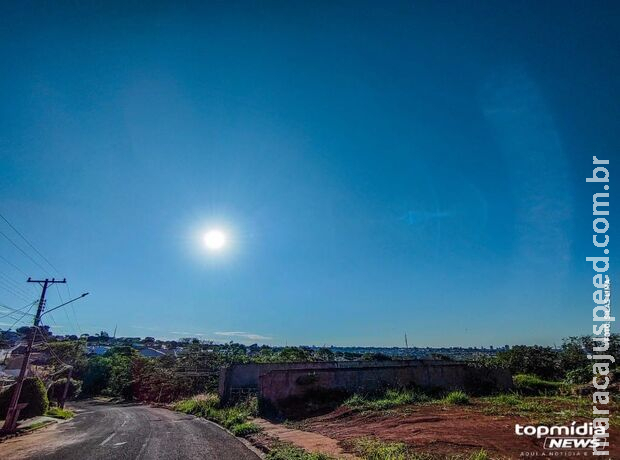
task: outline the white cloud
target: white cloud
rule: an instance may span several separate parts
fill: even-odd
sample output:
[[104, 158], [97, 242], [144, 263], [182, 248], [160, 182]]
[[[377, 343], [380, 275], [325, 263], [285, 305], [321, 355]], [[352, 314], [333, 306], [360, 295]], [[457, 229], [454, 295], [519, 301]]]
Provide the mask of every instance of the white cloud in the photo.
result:
[[206, 334], [200, 333], [191, 332], [183, 331], [171, 331], [168, 333], [175, 335], [180, 335], [189, 337], [198, 336], [203, 336]]
[[248, 339], [253, 340], [272, 340], [272, 337], [263, 336], [258, 334], [251, 333], [245, 332], [230, 331], [228, 332], [215, 332], [214, 334], [219, 336], [230, 337], [239, 337]]

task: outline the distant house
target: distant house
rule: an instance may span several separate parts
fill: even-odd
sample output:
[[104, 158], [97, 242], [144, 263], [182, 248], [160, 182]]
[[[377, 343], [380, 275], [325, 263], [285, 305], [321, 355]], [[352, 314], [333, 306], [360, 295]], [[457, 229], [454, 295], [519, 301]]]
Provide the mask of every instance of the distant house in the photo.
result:
[[[155, 358], [167, 355], [164, 351], [144, 346], [140, 344], [136, 344], [132, 347], [137, 350], [140, 355], [147, 358]], [[102, 356], [113, 347], [108, 346], [98, 345], [91, 345], [87, 347], [87, 353], [91, 355]]]
[[[19, 346], [12, 350], [5, 359], [3, 368], [1, 369], [4, 376], [16, 377], [19, 375], [25, 354], [25, 346]], [[40, 370], [49, 364], [51, 356], [47, 351], [34, 351], [30, 356], [29, 364], [28, 366], [27, 375], [35, 374], [36, 369]]]
[[92, 355], [100, 356], [105, 354], [111, 347], [107, 346], [97, 345], [91, 345], [87, 347], [87, 354]]
[[160, 350], [145, 347], [145, 348], [140, 349], [139, 352], [143, 357], [150, 358], [156, 358], [164, 356], [167, 354]]

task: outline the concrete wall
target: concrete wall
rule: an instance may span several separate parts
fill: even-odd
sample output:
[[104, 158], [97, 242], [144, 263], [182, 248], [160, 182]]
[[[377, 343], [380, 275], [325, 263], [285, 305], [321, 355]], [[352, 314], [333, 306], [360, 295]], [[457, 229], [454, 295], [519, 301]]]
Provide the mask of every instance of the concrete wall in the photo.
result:
[[425, 388], [435, 388], [444, 390], [463, 389], [471, 393], [483, 393], [496, 390], [506, 390], [512, 387], [512, 377], [506, 369], [482, 369], [470, 367], [466, 363], [434, 360], [408, 360], [406, 361], [357, 361], [335, 362], [233, 365], [223, 369], [220, 374], [220, 396], [226, 403], [237, 390], [250, 389], [255, 391], [263, 401], [280, 413], [286, 413], [287, 405], [299, 406], [298, 402], [311, 399], [318, 395], [328, 393], [345, 395], [357, 392], [370, 392], [389, 387], [400, 387], [417, 386]]

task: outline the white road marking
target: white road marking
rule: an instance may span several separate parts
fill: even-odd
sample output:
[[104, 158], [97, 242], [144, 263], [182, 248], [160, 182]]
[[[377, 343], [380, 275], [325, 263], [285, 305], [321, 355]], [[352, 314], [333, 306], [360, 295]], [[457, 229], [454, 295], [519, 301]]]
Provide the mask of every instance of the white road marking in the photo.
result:
[[101, 443], [100, 446], [104, 446], [116, 433], [113, 433]]
[[120, 443], [115, 443], [114, 445], [115, 447], [123, 445], [127, 443], [128, 442], [118, 442]]

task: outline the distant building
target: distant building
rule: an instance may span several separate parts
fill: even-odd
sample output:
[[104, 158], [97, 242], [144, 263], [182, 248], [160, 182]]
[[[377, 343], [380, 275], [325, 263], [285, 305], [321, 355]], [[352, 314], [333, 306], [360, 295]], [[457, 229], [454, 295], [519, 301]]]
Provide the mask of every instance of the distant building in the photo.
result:
[[140, 349], [139, 352], [143, 357], [150, 358], [156, 358], [164, 356], [166, 356], [166, 353], [160, 350], [145, 347], [145, 348]]
[[87, 347], [87, 354], [100, 356], [105, 354], [111, 347], [107, 346], [95, 345], [91, 345]]

